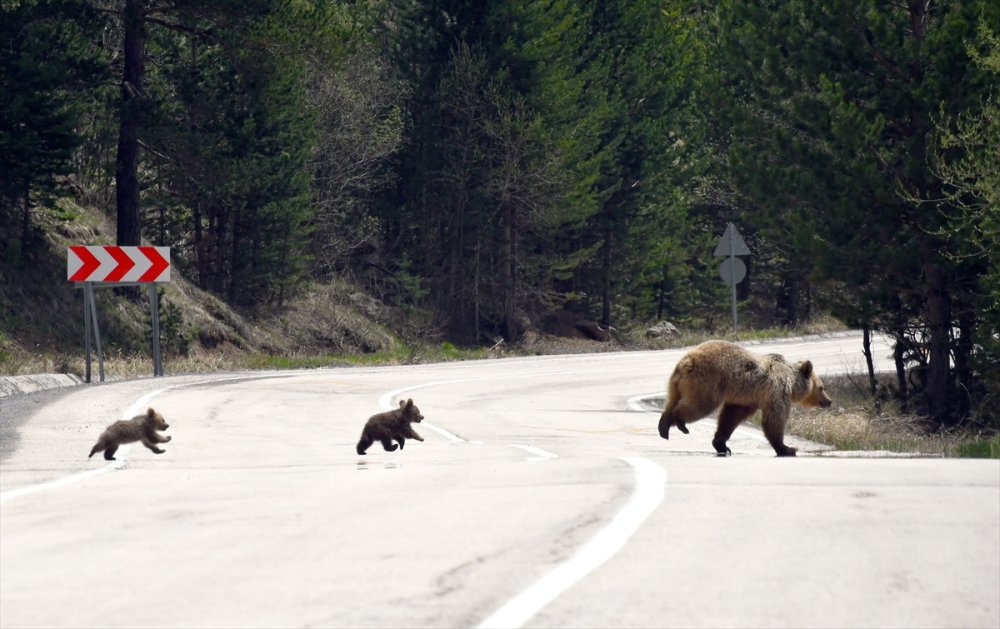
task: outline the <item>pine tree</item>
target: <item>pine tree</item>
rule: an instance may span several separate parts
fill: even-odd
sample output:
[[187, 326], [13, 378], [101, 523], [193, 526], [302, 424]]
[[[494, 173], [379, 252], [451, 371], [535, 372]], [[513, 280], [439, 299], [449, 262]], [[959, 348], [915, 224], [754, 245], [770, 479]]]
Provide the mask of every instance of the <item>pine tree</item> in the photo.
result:
[[0, 209], [11, 216], [20, 213], [20, 239], [11, 255], [16, 259], [23, 255], [30, 236], [32, 197], [41, 200], [60, 191], [65, 176], [70, 172], [72, 154], [81, 141], [76, 128], [82, 103], [79, 97], [100, 74], [100, 69], [87, 45], [85, 31], [96, 23], [96, 17], [82, 4], [73, 0], [53, 0], [39, 3], [4, 3], [0, 11], [0, 168]]
[[974, 35], [978, 19], [998, 19], [996, 5], [986, 2], [910, 3], [864, 6], [855, 3], [745, 2], [736, 0], [719, 3], [721, 55], [731, 93], [727, 137], [732, 181], [749, 202], [763, 210], [752, 222], [771, 240], [785, 242], [795, 265], [807, 268], [813, 258], [820, 274], [846, 287], [840, 294], [855, 313], [876, 318], [872, 323], [896, 336], [900, 368], [908, 361], [918, 361], [927, 379], [921, 398], [926, 412], [940, 422], [953, 421], [965, 412], [961, 404], [953, 407], [951, 355], [960, 363], [965, 344], [953, 339], [953, 329], [966, 336], [970, 322], [955, 315], [964, 310], [965, 291], [957, 289], [980, 272], [946, 254], [952, 245], [944, 235], [941, 184], [929, 167], [929, 147], [934, 135], [933, 117], [965, 111], [984, 87], [982, 72], [969, 62], [964, 42]]

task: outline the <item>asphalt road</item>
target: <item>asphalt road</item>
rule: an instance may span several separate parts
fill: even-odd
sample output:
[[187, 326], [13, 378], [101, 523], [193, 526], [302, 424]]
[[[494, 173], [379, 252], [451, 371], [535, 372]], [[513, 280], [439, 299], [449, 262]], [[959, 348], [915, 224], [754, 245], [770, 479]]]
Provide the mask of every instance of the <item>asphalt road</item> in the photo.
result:
[[[359, 368], [151, 379], [68, 389], [0, 401], [0, 627], [486, 627], [1000, 627], [1000, 461], [842, 456], [818, 444], [792, 440], [801, 456], [778, 460], [757, 429], [743, 425], [729, 442], [735, 456], [717, 459], [710, 443], [715, 421], [703, 420], [665, 442], [656, 433], [658, 414], [643, 399], [663, 395], [665, 380], [682, 351], [664, 351], [510, 359], [390, 368]], [[149, 406], [158, 409], [171, 425], [165, 454], [155, 455], [138, 444], [120, 449], [117, 463], [86, 457], [104, 426]], [[376, 445], [362, 458], [353, 451], [366, 417], [411, 396], [427, 419], [415, 428], [426, 439], [389, 454]], [[813, 360], [820, 374], [863, 370], [860, 336], [841, 336], [751, 348]]]

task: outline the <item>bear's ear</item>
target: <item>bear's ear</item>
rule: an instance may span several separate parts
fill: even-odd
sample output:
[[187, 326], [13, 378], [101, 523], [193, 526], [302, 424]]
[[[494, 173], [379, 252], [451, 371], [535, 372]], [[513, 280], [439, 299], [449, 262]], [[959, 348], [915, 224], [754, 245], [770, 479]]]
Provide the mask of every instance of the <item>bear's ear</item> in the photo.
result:
[[400, 400], [399, 403], [399, 407], [402, 408], [405, 406], [406, 402], [402, 400]]
[[810, 377], [813, 371], [813, 366], [811, 361], [807, 360], [800, 363], [799, 368], [800, 373], [805, 377]]
[[413, 402], [412, 398], [406, 401], [405, 408], [407, 409], [412, 408], [413, 404]]
[[155, 416], [156, 413], [154, 409], [150, 407], [147, 411], [147, 416], [151, 418]]

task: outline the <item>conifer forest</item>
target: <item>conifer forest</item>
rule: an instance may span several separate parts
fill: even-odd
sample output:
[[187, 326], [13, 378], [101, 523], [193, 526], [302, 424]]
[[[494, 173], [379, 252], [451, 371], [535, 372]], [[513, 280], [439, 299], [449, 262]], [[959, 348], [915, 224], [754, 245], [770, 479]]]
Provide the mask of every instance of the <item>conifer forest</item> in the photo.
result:
[[281, 304], [307, 283], [342, 278], [388, 304], [428, 311], [453, 343], [472, 345], [519, 338], [531, 320], [566, 310], [608, 326], [664, 320], [727, 329], [729, 288], [721, 280], [713, 253], [727, 224], [734, 223], [752, 251], [738, 297], [762, 324], [793, 326], [823, 312], [851, 327], [889, 335], [895, 344], [898, 396], [915, 411], [946, 427], [974, 417], [999, 419], [1000, 361], [1000, 2], [980, 0], [0, 0], [0, 270], [8, 283], [33, 262], [42, 220], [65, 199], [104, 211], [115, 225], [117, 245], [169, 245], [176, 272], [243, 312]]

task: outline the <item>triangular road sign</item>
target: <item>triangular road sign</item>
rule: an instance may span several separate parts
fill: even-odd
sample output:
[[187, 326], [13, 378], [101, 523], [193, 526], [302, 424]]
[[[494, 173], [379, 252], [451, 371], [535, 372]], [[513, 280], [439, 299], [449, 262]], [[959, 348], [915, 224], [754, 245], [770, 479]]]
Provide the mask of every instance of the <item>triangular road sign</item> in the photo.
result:
[[[751, 252], [736, 228], [732, 223], [729, 223], [717, 247], [714, 252], [714, 256], [747, 255], [751, 255]], [[732, 247], [730, 247], [730, 240], [732, 240]]]

